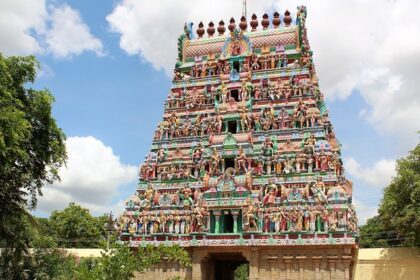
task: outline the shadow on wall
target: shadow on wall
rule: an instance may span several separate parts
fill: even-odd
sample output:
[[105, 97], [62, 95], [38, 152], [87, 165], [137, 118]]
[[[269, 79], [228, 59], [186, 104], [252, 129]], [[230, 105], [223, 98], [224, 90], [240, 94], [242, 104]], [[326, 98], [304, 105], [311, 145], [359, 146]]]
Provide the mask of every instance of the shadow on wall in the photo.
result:
[[420, 248], [390, 248], [386, 249], [378, 248], [372, 249], [360, 249], [358, 255], [357, 266], [356, 264], [355, 280], [368, 280], [373, 279], [396, 280], [405, 279], [403, 280], [420, 279]]

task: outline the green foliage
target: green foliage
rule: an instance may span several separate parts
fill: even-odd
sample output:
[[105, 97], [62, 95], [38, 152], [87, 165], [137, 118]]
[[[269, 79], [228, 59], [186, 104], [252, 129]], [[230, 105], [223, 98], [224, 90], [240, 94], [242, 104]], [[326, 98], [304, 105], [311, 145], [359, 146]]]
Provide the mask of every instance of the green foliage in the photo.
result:
[[[108, 223], [109, 216], [103, 215], [97, 217], [93, 217], [88, 210], [74, 203], [70, 203], [67, 208], [61, 211], [54, 211], [49, 218], [34, 218], [36, 223], [35, 227], [37, 230], [33, 233], [51, 237], [56, 243], [58, 247], [87, 248], [102, 248], [107, 245], [108, 233], [105, 225]], [[114, 243], [117, 239], [116, 233], [112, 233], [109, 237], [111, 243]]]
[[48, 230], [56, 236], [59, 247], [85, 247], [94, 248], [98, 247], [99, 242], [104, 236], [104, 223], [100, 224], [103, 219], [98, 219], [92, 216], [88, 210], [74, 203], [70, 203], [69, 206], [62, 211], [56, 211], [52, 212], [49, 222], [45, 224], [49, 227]]
[[158, 264], [162, 260], [166, 261], [175, 262], [187, 267], [191, 266], [191, 261], [188, 253], [182, 248], [178, 246], [165, 246], [162, 244], [156, 247], [151, 246], [139, 247], [137, 252], [138, 260], [138, 271], [142, 272], [145, 269], [151, 266]]
[[18, 267], [24, 262], [23, 252], [25, 252], [30, 241], [29, 233], [30, 221], [26, 209], [36, 207], [37, 198], [43, 185], [50, 184], [59, 179], [58, 170], [64, 163], [66, 159], [65, 144], [64, 145], [65, 136], [54, 120], [51, 114], [54, 98], [48, 90], [35, 90], [27, 87], [30, 83], [34, 82], [39, 64], [33, 56], [23, 57], [3, 57], [0, 53], [0, 191], [0, 246], [4, 249], [0, 262], [0, 278], [7, 274], [8, 279], [18, 279]]
[[408, 156], [397, 161], [397, 174], [389, 186], [384, 189], [384, 196], [378, 209], [379, 215], [368, 220], [366, 225], [360, 227], [360, 245], [365, 248], [378, 247], [413, 246], [420, 246], [420, 144], [418, 144], [414, 150], [410, 151]]
[[397, 161], [397, 174], [388, 187], [384, 191], [384, 196], [378, 211], [383, 223], [387, 224], [397, 232], [404, 240], [404, 245], [413, 246], [420, 246], [420, 144], [418, 144], [414, 150], [410, 151], [408, 156]]
[[403, 240], [399, 237], [396, 232], [382, 221], [379, 215], [368, 219], [366, 224], [360, 227], [360, 241], [359, 243], [361, 248], [383, 248], [399, 246]]
[[74, 273], [77, 267], [77, 261], [75, 257], [67, 255], [67, 253], [59, 249], [52, 247], [54, 242], [51, 238], [47, 238], [47, 240], [40, 240], [40, 247], [34, 249], [33, 253], [31, 255], [32, 262], [31, 273], [29, 279], [40, 279], [44, 280], [55, 279], [74, 279]]
[[87, 259], [80, 263], [76, 270], [77, 279], [93, 279], [112, 280], [116, 279], [123, 280], [128, 280], [134, 278], [134, 272], [138, 271], [141, 272], [163, 260], [177, 262], [185, 266], [191, 266], [190, 258], [187, 252], [178, 246], [167, 247], [163, 246], [156, 247], [150, 246], [138, 248], [138, 251], [133, 251], [125, 245], [116, 245], [113, 249], [103, 251], [101, 258], [95, 259]]
[[249, 265], [246, 263], [244, 263], [237, 267], [234, 272], [234, 279], [237, 280], [248, 280], [249, 278]]
[[71, 255], [69, 255], [62, 249], [58, 249], [53, 238], [35, 234], [32, 241], [33, 248], [29, 254], [23, 255], [18, 267], [13, 275], [3, 275], [1, 279], [23, 279], [46, 280], [56, 279], [57, 280], [112, 280], [116, 279], [121, 280], [127, 280], [132, 279], [136, 271], [142, 271], [158, 263], [163, 260], [179, 263], [187, 267], [191, 266], [189, 255], [185, 250], [178, 246], [165, 247], [163, 246], [156, 247], [150, 246], [144, 247], [134, 250], [122, 244], [114, 244], [113, 248], [104, 250], [99, 258], [88, 258], [78, 259]]

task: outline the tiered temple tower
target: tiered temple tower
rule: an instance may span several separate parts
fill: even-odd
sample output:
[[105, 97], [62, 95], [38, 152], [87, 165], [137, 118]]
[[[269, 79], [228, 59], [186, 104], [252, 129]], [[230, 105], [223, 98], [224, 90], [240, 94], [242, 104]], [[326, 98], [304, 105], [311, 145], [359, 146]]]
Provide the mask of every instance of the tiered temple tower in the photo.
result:
[[307, 12], [305, 6], [300, 6], [294, 23], [288, 10], [281, 18], [278, 12], [274, 13], [271, 23], [266, 13], [259, 22], [254, 13], [248, 26], [246, 18], [242, 17], [238, 25], [231, 19], [226, 29], [224, 22], [220, 21], [217, 30], [211, 21], [206, 30], [200, 21], [195, 38], [189, 25], [185, 24], [184, 33], [178, 38], [178, 61], [175, 66], [173, 84], [168, 96], [163, 117], [156, 130], [151, 149], [139, 171], [140, 179], [136, 193], [127, 201], [126, 210], [119, 220], [121, 240], [130, 242], [131, 246], [180, 244], [192, 253], [193, 267], [189, 270], [172, 267], [166, 263], [142, 277], [157, 278], [165, 275], [164, 265], [174, 275], [195, 279], [224, 279], [230, 268], [247, 261], [250, 266], [250, 279], [350, 279], [358, 229], [356, 215], [352, 204], [352, 183], [344, 177], [339, 143], [330, 122], [323, 95], [319, 88], [305, 25]]

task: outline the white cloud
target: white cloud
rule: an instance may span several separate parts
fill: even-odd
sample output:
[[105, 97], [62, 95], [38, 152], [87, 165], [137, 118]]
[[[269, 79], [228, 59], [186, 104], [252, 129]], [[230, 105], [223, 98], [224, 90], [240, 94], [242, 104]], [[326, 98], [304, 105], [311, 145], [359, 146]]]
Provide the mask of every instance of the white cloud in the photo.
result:
[[392, 177], [396, 175], [395, 165], [395, 161], [393, 160], [382, 159], [376, 162], [370, 167], [363, 167], [353, 158], [344, 158], [346, 173], [356, 179], [360, 180], [365, 183], [369, 185], [374, 187], [383, 188], [387, 186], [391, 181]]
[[61, 181], [51, 186], [45, 186], [43, 189], [43, 196], [40, 197], [37, 210], [46, 213], [56, 210], [65, 208], [71, 202], [75, 202], [89, 209], [96, 214], [101, 214], [116, 209], [123, 210], [122, 201], [113, 204], [114, 199], [119, 196], [118, 192], [120, 187], [130, 183], [134, 185], [137, 177], [137, 167], [121, 163], [119, 157], [114, 154], [111, 147], [106, 146], [99, 140], [92, 137], [69, 137], [66, 142], [68, 157], [67, 167], [63, 167], [60, 171]]
[[0, 39], [0, 51], [7, 55], [19, 55], [51, 53], [57, 57], [65, 57], [80, 54], [85, 51], [92, 51], [99, 55], [103, 55], [103, 49], [102, 42], [91, 34], [89, 28], [83, 21], [78, 11], [65, 4], [60, 6], [51, 5], [47, 7], [44, 0], [30, 0], [32, 1], [18, 0], [11, 1], [5, 0], [0, 0]]
[[[115, 8], [106, 18], [109, 23], [111, 30], [121, 34], [120, 43], [121, 48], [131, 55], [140, 55], [141, 58], [152, 64], [155, 69], [160, 70], [165, 70], [169, 76], [172, 72], [176, 61], [177, 51], [177, 38], [183, 31], [184, 22], [194, 22], [194, 29], [201, 20], [207, 28], [208, 22], [213, 21], [217, 29], [219, 21], [223, 19], [227, 28], [230, 17], [234, 16], [239, 23], [242, 5], [242, 1], [223, 1], [219, 0], [211, 1], [191, 1], [181, 0], [177, 1], [165, 0], [160, 0], [158, 6], [155, 1], [147, 0], [123, 0]], [[248, 10], [262, 15], [264, 10], [269, 9], [274, 2], [270, 0], [261, 0], [257, 2], [248, 2]]]
[[48, 16], [44, 0], [35, 0], [31, 1], [19, 0], [10, 1], [6, 0], [0, 0], [0, 36], [1, 40], [0, 45], [0, 51], [7, 55], [22, 54], [29, 54], [41, 52], [42, 48], [35, 37], [45, 31], [45, 22]]
[[[286, 8], [295, 13], [297, 5], [306, 4], [308, 8], [307, 26], [321, 88], [328, 99], [344, 99], [359, 90], [368, 107], [361, 116], [371, 124], [378, 132], [395, 137], [400, 141], [400, 152], [405, 152], [417, 143], [416, 131], [420, 129], [420, 96], [418, 92], [420, 81], [417, 76], [420, 71], [420, 37], [415, 35], [420, 34], [420, 2], [416, 0], [374, 0], [370, 1], [356, 0], [331, 1], [326, 0], [312, 1], [307, 0], [291, 1], [264, 0], [248, 2], [248, 16], [255, 12], [260, 20], [263, 13], [274, 8], [282, 14]], [[120, 34], [120, 47], [130, 55], [140, 55], [141, 59], [151, 63], [155, 69], [164, 70], [170, 75], [176, 59], [176, 39], [182, 33], [184, 21], [193, 21], [196, 28], [201, 19], [206, 26], [211, 19], [216, 25], [221, 18], [227, 23], [232, 15], [238, 23], [240, 17], [242, 1], [202, 0], [204, 1], [170, 0], [160, 1], [158, 6], [151, 0], [122, 0], [107, 17], [111, 30]]]
[[54, 56], [61, 57], [65, 57], [73, 55], [78, 55], [85, 51], [92, 51], [99, 55], [103, 55], [103, 47], [102, 42], [91, 34], [88, 26], [83, 21], [78, 11], [73, 9], [67, 5], [63, 5], [52, 9], [51, 16], [51, 27], [46, 34], [46, 38], [45, 40], [49, 51], [51, 51]]

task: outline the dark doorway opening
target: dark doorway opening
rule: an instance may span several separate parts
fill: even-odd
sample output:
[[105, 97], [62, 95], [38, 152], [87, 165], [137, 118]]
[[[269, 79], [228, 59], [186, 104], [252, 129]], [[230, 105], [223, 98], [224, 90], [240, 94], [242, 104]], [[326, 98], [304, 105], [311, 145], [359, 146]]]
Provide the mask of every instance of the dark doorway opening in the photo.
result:
[[226, 158], [224, 159], [225, 165], [225, 170], [231, 167], [231, 168], [235, 168], [235, 165], [234, 158]]
[[[222, 254], [211, 254], [211, 260], [213, 264], [213, 275], [209, 275], [211, 279], [223, 280], [227, 280], [244, 279], [243, 277], [237, 278], [239, 277], [235, 277], [235, 272], [240, 266], [248, 263], [244, 257], [239, 253], [228, 253]], [[245, 274], [249, 276], [249, 271], [246, 269]], [[245, 273], [242, 273], [242, 277], [243, 275]]]
[[231, 215], [228, 211], [227, 214], [225, 211], [224, 216], [224, 225], [223, 232], [226, 233], [233, 233], [233, 229], [234, 223], [232, 213]]
[[231, 94], [230, 94], [232, 98], [236, 101], [239, 101], [239, 92], [236, 88], [235, 90], [231, 90]]
[[237, 125], [236, 121], [229, 121], [227, 122], [227, 126], [228, 132], [229, 132], [233, 134], [236, 134], [237, 132]]
[[240, 70], [240, 65], [239, 61], [234, 61], [233, 64], [233, 69], [235, 69], [239, 74]]

